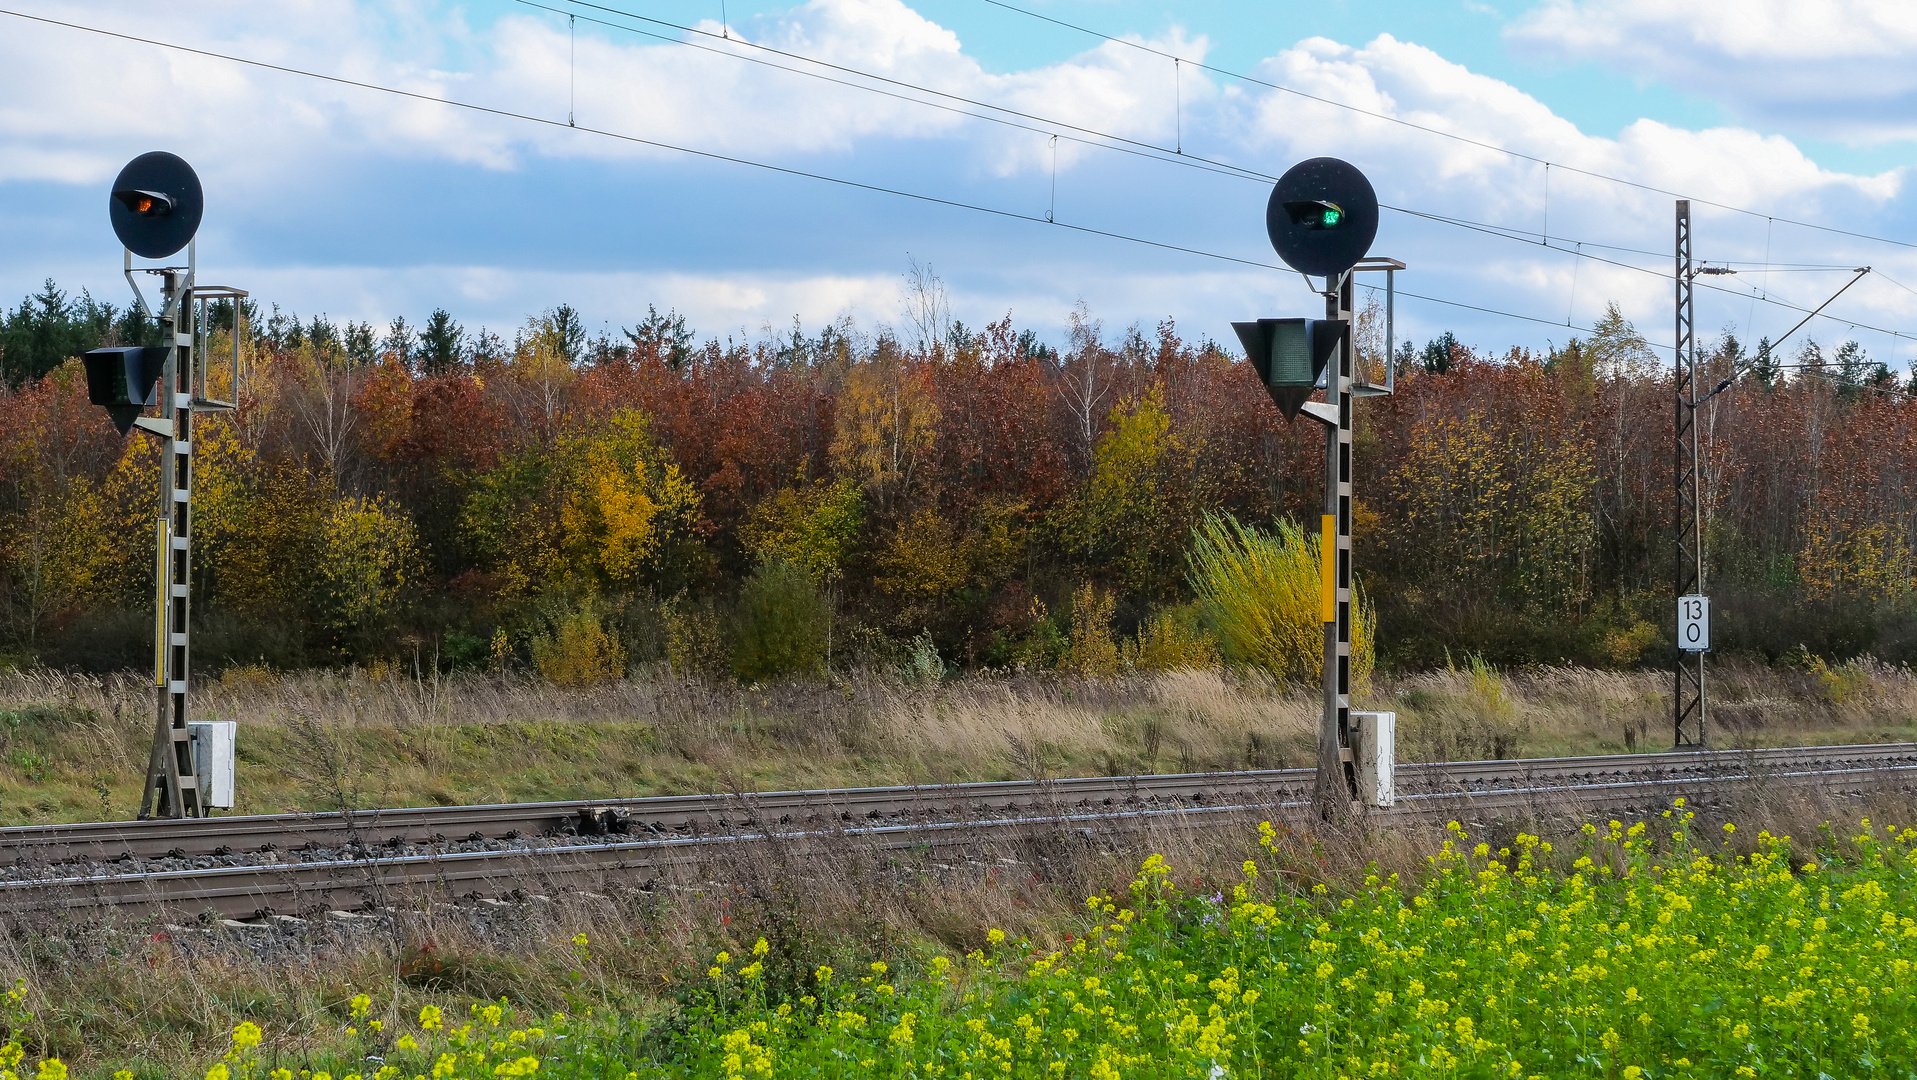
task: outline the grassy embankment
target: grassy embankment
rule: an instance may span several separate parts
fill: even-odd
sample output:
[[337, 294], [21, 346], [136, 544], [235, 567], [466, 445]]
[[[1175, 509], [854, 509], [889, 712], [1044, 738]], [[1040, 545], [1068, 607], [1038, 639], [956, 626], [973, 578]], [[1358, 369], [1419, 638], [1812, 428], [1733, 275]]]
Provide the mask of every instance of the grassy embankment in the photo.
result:
[[[239, 720], [239, 812], [491, 802], [1308, 765], [1312, 758], [1316, 696], [1254, 677], [1197, 671], [1107, 680], [984, 674], [924, 685], [876, 675], [758, 688], [638, 678], [587, 689], [567, 689], [516, 677], [411, 678], [399, 673], [274, 673], [238, 668], [196, 690], [199, 717]], [[1400, 712], [1400, 760], [1451, 760], [1654, 750], [1668, 745], [1669, 675], [1557, 668], [1507, 673], [1471, 668], [1375, 680], [1362, 703]], [[0, 676], [0, 824], [124, 818], [135, 812], [151, 729], [151, 691], [135, 676], [103, 680], [44, 672]], [[1917, 675], [1865, 661], [1797, 670], [1727, 664], [1713, 672], [1713, 742], [1721, 747], [1910, 739], [1917, 730]]]
[[22, 1047], [29, 1061], [58, 1056], [88, 1080], [127, 1068], [139, 1079], [208, 1075], [238, 1028], [260, 1039], [225, 1064], [233, 1077], [348, 1075], [487, 1077], [535, 1057], [542, 1077], [1017, 1076], [1474, 1076], [1646, 1078], [1877, 1074], [1917, 1053], [1917, 998], [1908, 975], [1917, 951], [1917, 859], [1913, 855], [1909, 796], [1837, 801], [1756, 789], [1733, 806], [1581, 832], [1574, 816], [1467, 826], [1468, 838], [1434, 823], [1395, 823], [1391, 830], [1257, 831], [1251, 822], [1175, 825], [1094, 847], [1066, 832], [1042, 844], [882, 861], [846, 847], [739, 850], [671, 887], [565, 896], [505, 909], [443, 903], [399, 910], [389, 924], [336, 937], [320, 927], [181, 933], [145, 924], [16, 926], [0, 943], [0, 980], [24, 979]]

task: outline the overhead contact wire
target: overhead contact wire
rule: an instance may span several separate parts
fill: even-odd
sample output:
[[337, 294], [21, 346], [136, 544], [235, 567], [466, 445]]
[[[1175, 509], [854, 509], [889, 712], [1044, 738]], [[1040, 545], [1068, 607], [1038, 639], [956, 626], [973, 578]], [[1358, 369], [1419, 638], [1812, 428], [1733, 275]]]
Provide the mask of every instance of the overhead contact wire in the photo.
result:
[[1, 8], [0, 14], [243, 65], [465, 110], [472, 112], [590, 134], [722, 162], [1016, 220], [1049, 225], [1083, 233], [1242, 265], [1283, 272], [1286, 268], [1269, 263], [1067, 222], [1047, 221], [1044, 217], [789, 167], [586, 126], [575, 126], [545, 117], [433, 95], [178, 44]]
[[[428, 103], [443, 105], [471, 112], [583, 133], [781, 174], [938, 205], [980, 213], [1007, 219], [1054, 226], [1076, 232], [1256, 268], [1283, 272], [1286, 268], [1270, 263], [1123, 233], [1054, 220], [1049, 218], [876, 184], [681, 145], [653, 139], [559, 121], [531, 114], [403, 89], [209, 50], [8, 9], [0, 8], [0, 13], [30, 21], [238, 64]], [[1565, 326], [1557, 321], [1489, 307], [1399, 290], [1397, 294], [1410, 299], [1550, 326]], [[1531, 243], [1499, 227], [1392, 206], [1384, 208], [1521, 242]], [[1582, 257], [1649, 274], [1668, 277], [1656, 271], [1583, 253]], [[1186, 155], [1183, 160], [1145, 156], [1175, 164], [1194, 164], [1194, 156]], [[1224, 166], [1232, 171], [1226, 174], [1254, 178], [1257, 174], [1232, 166]], [[1808, 309], [1766, 298], [1767, 302], [1802, 312]], [[1901, 337], [1907, 335], [1860, 323], [1865, 328]], [[800, 74], [809, 74], [777, 65], [767, 65]], [[1570, 329], [1592, 332], [1587, 328], [1571, 326]], [[1672, 346], [1657, 344], [1656, 348], [1669, 350]], [[1825, 314], [1824, 318], [1847, 322]], [[920, 102], [935, 107], [943, 107], [931, 102]], [[1040, 123], [1050, 122], [1042, 118], [1035, 118]], [[1565, 250], [1548, 244], [1555, 250]], [[874, 88], [861, 88], [880, 92]]]
[[[1161, 160], [1176, 162], [1181, 159], [1209, 164], [1220, 170], [1270, 182], [1277, 177], [1207, 157], [1183, 154], [1172, 148], [1038, 115], [785, 50], [740, 38], [726, 38], [727, 43], [754, 49], [850, 75], [940, 97], [1030, 121], [1075, 131], [1150, 151]], [[583, 0], [563, 0], [569, 4], [710, 38], [717, 37], [708, 31]], [[588, 18], [593, 22], [616, 29], [643, 34], [647, 32], [614, 23]], [[564, 10], [525, 0], [514, 0], [524, 5], [564, 14]], [[876, 88], [850, 83], [839, 84], [880, 93]], [[818, 76], [791, 68], [781, 68], [801, 75]], [[646, 34], [663, 40], [677, 41], [664, 35]], [[939, 108], [936, 103], [919, 100], [921, 104]], [[714, 52], [725, 54], [723, 49], [707, 49]], [[691, 42], [676, 42], [691, 46]]]
[[[1796, 226], [1916, 250], [1915, 243], [1777, 216], [1697, 196], [1689, 196], [1653, 185], [1558, 162], [1479, 139], [1446, 131], [1202, 62], [1184, 58], [1183, 63], [1229, 78], [1278, 91], [1375, 119], [1505, 155], [1517, 159], [1652, 193], [1675, 198], [1688, 198], [1694, 202], [1728, 211]], [[1182, 59], [1176, 55], [1143, 43], [1111, 35], [1077, 24], [1033, 11], [1002, 0], [982, 0], [984, 3], [1107, 41], [1169, 59]]]

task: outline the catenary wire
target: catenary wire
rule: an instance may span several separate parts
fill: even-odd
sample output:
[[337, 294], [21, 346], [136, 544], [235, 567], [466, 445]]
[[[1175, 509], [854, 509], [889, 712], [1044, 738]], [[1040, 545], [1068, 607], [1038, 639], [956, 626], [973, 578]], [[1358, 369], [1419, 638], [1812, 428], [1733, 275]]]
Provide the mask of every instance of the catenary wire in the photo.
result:
[[[1149, 143], [1035, 114], [1017, 111], [901, 80], [728, 36], [727, 44], [743, 45], [792, 59], [1001, 112], [1040, 123], [1075, 130], [1097, 138], [1058, 136], [1091, 147], [1114, 150], [1157, 162], [1194, 168], [1226, 177], [1267, 182], [1277, 179], [1270, 174], [1216, 159], [1184, 154]], [[1573, 247], [1552, 244], [1547, 236], [1525, 230], [1381, 203], [1381, 208], [1444, 224], [1468, 229], [1666, 278], [1671, 275], [1591, 255], [1584, 248], [1618, 251], [1661, 259], [1669, 254], [1560, 236]], [[1040, 134], [1058, 134], [999, 117], [974, 112], [759, 59], [587, 16], [595, 24], [750, 62], [783, 71]], [[1835, 264], [1776, 264], [1746, 260], [1705, 260], [1748, 268], [1779, 272], [1822, 272], [1853, 269]], [[686, 33], [718, 37], [700, 29], [582, 0], [564, 2], [666, 27]], [[515, 0], [522, 5], [558, 14], [568, 12], [529, 0]], [[1760, 298], [1800, 312], [1807, 309]], [[1879, 330], [1897, 336], [1907, 336], [1895, 331]]]
[[1275, 90], [1397, 125], [1538, 164], [1660, 195], [1681, 198], [1723, 210], [1809, 229], [1917, 250], [1917, 242], [1910, 242], [1787, 218], [1695, 196], [1688, 196], [1650, 184], [1581, 168], [1371, 110], [1174, 54], [1140, 42], [1114, 36], [1077, 24], [1033, 11], [1002, 0], [982, 0], [984, 3], [1107, 41], [1194, 66], [1225, 77]]
[[1877, 276], [1896, 287], [1904, 291], [1913, 295], [1917, 295], [1917, 290], [1905, 285], [1879, 270], [1874, 270]]
[[[743, 46], [825, 68], [1024, 119], [1077, 131], [1152, 152], [1162, 160], [1176, 162], [1182, 159], [1214, 166], [1216, 171], [1239, 174], [1269, 182], [1277, 178], [1264, 173], [1197, 155], [1187, 154], [1146, 141], [1137, 140], [979, 100], [743, 39], [726, 37], [727, 44]], [[564, 0], [569, 4], [710, 38], [720, 38], [708, 31], [584, 0]], [[597, 19], [597, 24], [686, 45], [691, 43]], [[550, 11], [563, 11], [526, 0], [515, 0], [520, 3]], [[879, 92], [875, 88], [831, 80], [847, 86]], [[818, 77], [814, 74], [791, 68], [781, 68], [799, 74]], [[723, 49], [705, 49], [724, 55]], [[921, 104], [937, 107], [934, 103], [920, 100]]]
[[[1167, 164], [1190, 167], [1223, 176], [1269, 183], [1278, 180], [1274, 175], [1217, 158], [1203, 157], [1039, 114], [1015, 110], [899, 79], [877, 74], [739, 38], [724, 37], [726, 44], [753, 48], [787, 58], [1004, 113], [1038, 123], [1077, 131], [1093, 138], [1058, 136], [1087, 146], [1118, 151]], [[588, 16], [586, 20], [595, 24], [848, 87], [1048, 136], [1056, 132], [889, 91], [759, 59]], [[1540, 234], [1527, 230], [1478, 222], [1465, 218], [1381, 204], [1383, 208], [1446, 224], [1500, 231], [1522, 240]], [[584, 0], [561, 0], [566, 3], [715, 39], [722, 37], [701, 29]], [[1761, 263], [1753, 260], [1709, 260], [1753, 269], [1768, 268], [1778, 272], [1852, 269], [1847, 265]], [[1666, 253], [1558, 236], [1580, 247], [1619, 251], [1667, 259]], [[514, 0], [522, 5], [557, 14], [569, 12], [531, 0]], [[1577, 254], [1575, 250], [1554, 245], [1542, 237], [1538, 245]]]
[[[1286, 268], [1254, 260], [1069, 223], [1053, 221], [1037, 216], [837, 177], [584, 126], [576, 126], [543, 117], [267, 62], [1, 8], [0, 14], [268, 70], [514, 120], [570, 130], [754, 168], [1016, 220], [1053, 225], [1083, 233], [1284, 273]], [[1521, 314], [1429, 296], [1399, 292], [1408, 298], [1554, 326], [1562, 324]]]
[[752, 168], [1016, 220], [1052, 225], [1077, 232], [1259, 268], [1283, 272], [1287, 268], [1269, 263], [1062, 221], [1049, 221], [1042, 216], [941, 197], [666, 142], [453, 99], [208, 50], [1, 8], [0, 14], [243, 65], [465, 110], [482, 114], [584, 133]]
[[[312, 79], [498, 117], [569, 130], [747, 167], [1009, 219], [1056, 226], [1076, 232], [1283, 273], [1286, 268], [1270, 263], [1007, 210], [728, 155], [464, 101], [262, 61], [8, 9], [0, 8], [0, 14], [45, 24]], [[1397, 294], [1410, 299], [1556, 327], [1567, 325], [1559, 321], [1399, 290]], [[1650, 342], [1651, 347], [1669, 351], [1670, 345]], [[1617, 265], [1650, 273], [1655, 272], [1617, 262]], [[1567, 328], [1592, 332], [1587, 328], [1571, 326]], [[1897, 333], [1867, 326], [1880, 332]], [[1493, 228], [1483, 230], [1498, 235]]]
[[[742, 45], [927, 93], [945, 97], [1052, 126], [1040, 128], [1003, 116], [994, 116], [816, 72], [776, 63], [723, 48], [718, 48], [588, 16], [576, 16], [589, 23], [837, 85], [1046, 136], [1056, 137], [1091, 147], [1115, 151], [1164, 164], [1189, 167], [1228, 177], [1264, 181], [1268, 178], [1231, 165], [1189, 155], [1175, 155], [1155, 145], [1043, 117], [981, 103], [925, 87], [832, 64], [737, 38], [723, 38], [730, 45]], [[644, 16], [620, 12], [628, 17], [711, 37], [720, 36]], [[570, 12], [530, 0], [514, 0], [527, 7], [572, 17]], [[1056, 126], [1095, 135], [1096, 139], [1059, 133]]]
[[[1815, 311], [1765, 294], [1753, 297], [1764, 303], [1789, 310], [1906, 339], [1917, 340], [1917, 336]], [[1385, 207], [1399, 212], [1448, 224], [1512, 241], [1534, 245], [1538, 243], [1491, 226], [1456, 218], [1451, 218], [1395, 207]], [[1541, 245], [1562, 252], [1603, 264], [1666, 280], [1673, 279], [1671, 273], [1583, 252], [1573, 251], [1551, 245]], [[1698, 280], [1697, 288], [1743, 297], [1749, 295], [1745, 291]], [[1856, 270], [1855, 266], [1835, 269]], [[1553, 321], [1551, 325], [1566, 325]], [[1669, 255], [1657, 255], [1665, 259]]]

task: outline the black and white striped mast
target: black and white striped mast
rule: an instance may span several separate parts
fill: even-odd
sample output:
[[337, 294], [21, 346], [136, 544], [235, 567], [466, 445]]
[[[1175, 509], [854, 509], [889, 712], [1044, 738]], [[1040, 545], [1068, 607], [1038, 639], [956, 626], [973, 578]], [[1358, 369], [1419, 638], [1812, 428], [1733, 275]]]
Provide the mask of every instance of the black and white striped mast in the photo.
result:
[[[1336, 158], [1315, 158], [1292, 167], [1275, 185], [1267, 207], [1267, 230], [1275, 250], [1286, 263], [1303, 275], [1324, 278], [1325, 319], [1261, 319], [1232, 325], [1267, 390], [1289, 422], [1302, 412], [1326, 426], [1326, 487], [1319, 534], [1320, 616], [1324, 630], [1322, 669], [1323, 702], [1314, 803], [1321, 817], [1334, 818], [1362, 805], [1351, 706], [1354, 602], [1352, 585], [1353, 403], [1355, 398], [1392, 393], [1395, 385], [1387, 337], [1385, 383], [1376, 386], [1358, 377], [1353, 323], [1356, 270], [1383, 270], [1387, 275], [1387, 306], [1391, 301], [1392, 274], [1405, 266], [1395, 260], [1365, 257], [1378, 227], [1378, 207], [1374, 189], [1358, 169]], [[1309, 400], [1322, 387], [1325, 400]]]

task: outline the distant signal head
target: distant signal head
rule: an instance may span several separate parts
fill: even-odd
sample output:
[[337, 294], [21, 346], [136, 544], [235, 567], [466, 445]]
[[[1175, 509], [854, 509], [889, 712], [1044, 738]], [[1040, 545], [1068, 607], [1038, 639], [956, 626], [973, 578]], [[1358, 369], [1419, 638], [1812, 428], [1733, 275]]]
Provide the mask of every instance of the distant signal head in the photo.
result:
[[203, 191], [197, 175], [188, 163], [172, 153], [156, 151], [137, 156], [123, 168], [110, 189], [109, 214], [115, 233], [126, 248], [142, 258], [161, 259], [178, 252], [192, 240], [200, 223], [203, 209]]
[[1344, 273], [1364, 257], [1377, 233], [1379, 208], [1375, 191], [1361, 170], [1337, 158], [1320, 157], [1295, 164], [1275, 184], [1267, 205], [1267, 231], [1274, 249], [1287, 265], [1307, 275], [1330, 278]]

